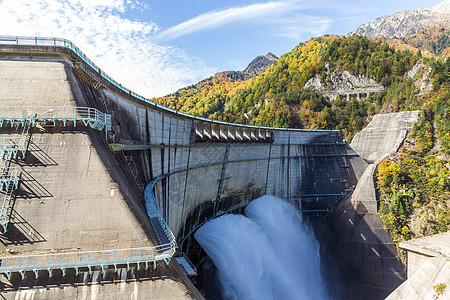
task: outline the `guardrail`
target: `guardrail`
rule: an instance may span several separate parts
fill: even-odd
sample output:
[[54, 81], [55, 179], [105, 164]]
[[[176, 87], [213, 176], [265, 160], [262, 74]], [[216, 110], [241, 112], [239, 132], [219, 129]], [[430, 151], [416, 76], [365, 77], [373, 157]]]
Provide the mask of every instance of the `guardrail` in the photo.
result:
[[27, 137], [25, 136], [19, 136], [15, 137], [0, 137], [0, 158], [6, 157], [9, 159], [13, 158], [17, 158], [18, 153], [22, 154], [22, 157], [26, 156], [25, 155], [26, 149], [26, 145]]
[[[61, 269], [64, 277], [67, 268], [71, 268], [75, 269], [77, 275], [80, 268], [88, 268], [89, 272], [92, 273], [92, 267], [100, 266], [103, 274], [106, 266], [113, 266], [117, 271], [117, 266], [126, 264], [128, 269], [131, 263], [137, 265], [138, 271], [142, 262], [147, 270], [149, 262], [153, 264], [153, 268], [156, 268], [156, 262], [163, 260], [168, 264], [174, 255], [177, 247], [175, 238], [166, 222], [160, 213], [156, 203], [153, 188], [154, 182], [150, 182], [145, 191], [145, 200], [147, 212], [150, 219], [157, 219], [169, 242], [164, 244], [151, 247], [114, 250], [108, 250], [81, 252], [75, 252], [55, 254], [44, 254], [24, 256], [15, 256], [0, 257], [0, 273], [4, 273], [10, 280], [12, 272], [19, 272], [23, 279], [26, 271], [33, 271], [37, 279], [39, 270], [47, 270], [51, 277], [53, 269]], [[12, 192], [5, 195], [5, 200], [0, 213], [0, 225], [8, 224], [7, 213]]]
[[148, 184], [144, 191], [144, 197], [146, 210], [148, 215], [150, 219], [157, 219], [162, 229], [165, 234], [167, 239], [169, 242], [159, 246], [166, 247], [170, 247], [172, 252], [172, 256], [171, 257], [175, 254], [177, 246], [175, 238], [170, 228], [166, 222], [161, 214], [157, 204], [155, 195], [153, 191], [154, 186], [158, 180], [158, 178]]
[[0, 188], [3, 189], [7, 190], [11, 187], [14, 187], [14, 189], [17, 189], [19, 180], [18, 173], [19, 175], [19, 169], [18, 165], [13, 167], [4, 167], [1, 169], [0, 178]]
[[[9, 210], [13, 196], [14, 189], [11, 186], [6, 192], [3, 199], [2, 206], [0, 210], [0, 224], [2, 227], [3, 233], [5, 233], [7, 229], [7, 227], [9, 223]], [[1, 263], [1, 258], [0, 261]]]
[[12, 125], [16, 122], [20, 122], [23, 126], [26, 122], [30, 122], [33, 127], [36, 122], [57, 121], [62, 121], [64, 126], [66, 126], [67, 121], [72, 121], [75, 125], [77, 121], [82, 121], [86, 126], [88, 125], [94, 129], [101, 130], [106, 127], [107, 129], [111, 127], [111, 119], [109, 114], [106, 114], [94, 108], [88, 107], [67, 107], [65, 106], [59, 107], [12, 107], [0, 107], [0, 127], [2, 127], [4, 122], [9, 121]]
[[164, 245], [153, 247], [135, 248], [112, 250], [107, 250], [83, 252], [74, 252], [53, 254], [45, 254], [22, 256], [16, 256], [0, 257], [0, 273], [4, 273], [10, 280], [12, 272], [19, 272], [23, 279], [26, 271], [34, 271], [36, 279], [40, 270], [48, 270], [50, 278], [52, 275], [52, 270], [61, 269], [64, 277], [67, 268], [75, 269], [77, 276], [79, 272], [79, 268], [88, 268], [90, 275], [92, 272], [92, 268], [98, 266], [102, 268], [102, 274], [107, 266], [113, 266], [116, 272], [118, 265], [127, 265], [128, 270], [131, 264], [137, 264], [137, 269], [140, 270], [140, 264], [145, 264], [145, 269], [148, 269], [148, 263], [153, 261], [153, 267], [156, 268], [156, 261], [165, 260], [173, 256], [172, 247]]
[[[169, 112], [192, 119], [218, 124], [249, 128], [268, 129], [276, 129], [273, 127], [265, 127], [232, 123], [214, 120], [200, 117], [181, 112], [161, 105], [146, 98], [128, 89], [113, 79], [103, 71], [95, 64], [76, 46], [69, 40], [60, 38], [50, 37], [8, 36], [0, 36], [0, 44], [7, 45], [41, 46], [58, 47], [66, 48], [71, 50], [85, 63], [95, 71], [98, 75], [116, 88], [130, 96], [165, 111]], [[290, 131], [314, 131], [314, 132], [318, 131], [331, 132], [329, 131], [340, 132], [337, 130], [316, 130], [302, 129], [280, 128], [276, 128], [277, 130]]]

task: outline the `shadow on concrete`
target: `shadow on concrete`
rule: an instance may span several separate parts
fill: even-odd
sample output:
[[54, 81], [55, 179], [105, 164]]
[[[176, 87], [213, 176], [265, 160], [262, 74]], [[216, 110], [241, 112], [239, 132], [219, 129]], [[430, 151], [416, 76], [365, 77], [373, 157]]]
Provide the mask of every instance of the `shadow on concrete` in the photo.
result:
[[35, 143], [30, 139], [28, 139], [28, 145], [27, 149], [26, 158], [24, 159], [17, 159], [17, 164], [21, 166], [31, 166], [35, 167], [38, 166], [56, 166], [59, 164]]
[[[331, 299], [383, 299], [405, 280], [405, 274], [394, 243], [388, 233], [384, 230], [382, 222], [376, 213], [369, 213], [363, 204], [351, 205], [351, 196], [360, 176], [368, 165], [359, 157], [353, 155], [354, 151], [346, 144], [328, 146], [329, 151], [333, 151], [338, 156], [323, 158], [309, 158], [304, 161], [300, 194], [336, 194], [345, 193], [340, 197], [306, 197], [302, 199], [301, 208], [309, 210], [329, 208], [332, 214], [303, 214], [305, 219], [312, 225], [320, 245], [322, 274], [326, 288]], [[307, 150], [314, 154], [324, 150], [318, 148], [323, 146], [310, 146]], [[315, 139], [312, 143], [319, 143], [325, 141]]]
[[[158, 266], [155, 270], [149, 265], [149, 269], [145, 270], [144, 264], [140, 263], [140, 268], [138, 271], [135, 264], [128, 269], [125, 264], [118, 267], [116, 272], [111, 266], [102, 273], [101, 268], [92, 268], [91, 274], [87, 268], [80, 268], [78, 276], [74, 269], [67, 269], [64, 277], [61, 270], [54, 270], [50, 278], [48, 271], [44, 270], [38, 272], [37, 279], [33, 271], [26, 271], [23, 279], [19, 273], [12, 273], [11, 280], [8, 281], [4, 276], [0, 276], [0, 290], [7, 295], [12, 294], [19, 290], [23, 292], [30, 291], [37, 292], [36, 296], [41, 296], [44, 298], [50, 294], [54, 296], [56, 293], [65, 298], [75, 298], [81, 291], [88, 296], [105, 295], [130, 295], [130, 293], [136, 293], [138, 288], [135, 284], [140, 285], [139, 290], [143, 296], [146, 290], [149, 293], [155, 293], [154, 289], [167, 280], [174, 282], [180, 282], [192, 287], [192, 283], [188, 282], [187, 278], [178, 273], [179, 266], [172, 262], [167, 268], [164, 262], [158, 262]], [[194, 299], [201, 299], [201, 296], [193, 288], [190, 290], [186, 290], [186, 295], [190, 295]], [[102, 291], [97, 291], [100, 286]], [[18, 299], [19, 294], [14, 294]]]
[[46, 241], [46, 239], [29, 223], [16, 211], [13, 209], [11, 209], [10, 221], [8, 225], [8, 232], [4, 235], [0, 235], [0, 241], [4, 246], [13, 245], [32, 244]]
[[377, 214], [369, 213], [362, 203], [354, 204], [349, 199], [339, 206], [325, 223], [320, 224], [316, 232], [321, 248], [322, 272], [328, 291], [333, 299], [383, 299], [388, 295], [407, 278], [402, 264], [397, 252], [396, 247], [389, 234], [384, 230], [382, 222]]
[[16, 198], [23, 199], [34, 199], [49, 198], [54, 196], [41, 184], [29, 173], [22, 168], [20, 178], [20, 183], [18, 188], [16, 192]]

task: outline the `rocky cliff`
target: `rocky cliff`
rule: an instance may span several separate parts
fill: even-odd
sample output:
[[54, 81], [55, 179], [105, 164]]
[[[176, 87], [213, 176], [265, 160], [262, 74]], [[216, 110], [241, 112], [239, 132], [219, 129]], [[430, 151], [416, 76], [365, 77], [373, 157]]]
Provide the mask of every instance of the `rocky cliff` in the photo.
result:
[[327, 66], [326, 76], [321, 76], [318, 74], [310, 79], [305, 85], [304, 88], [311, 88], [320, 92], [332, 100], [335, 99], [337, 94], [344, 95], [379, 92], [383, 90], [383, 86], [379, 84], [374, 80], [362, 75], [354, 76], [347, 71], [339, 68], [332, 72], [328, 71], [328, 64]]
[[255, 58], [247, 67], [243, 72], [248, 78], [261, 75], [269, 67], [279, 58], [272, 53], [270, 52], [265, 55], [262, 55]]

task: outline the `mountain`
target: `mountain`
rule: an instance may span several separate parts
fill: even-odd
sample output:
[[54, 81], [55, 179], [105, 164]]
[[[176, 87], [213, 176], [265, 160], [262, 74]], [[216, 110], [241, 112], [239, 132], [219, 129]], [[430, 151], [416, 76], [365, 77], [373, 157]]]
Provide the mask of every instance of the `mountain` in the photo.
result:
[[415, 34], [411, 35], [401, 38], [402, 42], [422, 51], [426, 51], [436, 55], [442, 56], [446, 56], [450, 55], [450, 26], [439, 25], [429, 27]]
[[250, 63], [244, 71], [226, 71], [217, 73], [213, 76], [203, 80], [196, 84], [181, 89], [174, 93], [164, 97], [154, 98], [153, 101], [171, 108], [202, 117], [218, 119], [221, 111], [226, 109], [226, 104], [236, 91], [243, 88], [249, 83], [251, 79], [265, 72], [275, 61], [279, 58], [270, 52], [265, 55], [258, 56]]
[[247, 67], [243, 72], [246, 76], [251, 77], [258, 76], [265, 72], [267, 68], [271, 65], [279, 58], [270, 52], [265, 55], [256, 57]]
[[419, 8], [413, 11], [407, 10], [395, 13], [393, 15], [380, 17], [371, 22], [361, 25], [355, 31], [348, 34], [353, 36], [354, 34], [371, 38], [380, 37], [394, 38], [395, 37], [399, 38], [415, 34], [431, 26], [441, 25], [447, 27], [450, 25], [450, 0], [446, 0], [429, 9], [425, 8]]

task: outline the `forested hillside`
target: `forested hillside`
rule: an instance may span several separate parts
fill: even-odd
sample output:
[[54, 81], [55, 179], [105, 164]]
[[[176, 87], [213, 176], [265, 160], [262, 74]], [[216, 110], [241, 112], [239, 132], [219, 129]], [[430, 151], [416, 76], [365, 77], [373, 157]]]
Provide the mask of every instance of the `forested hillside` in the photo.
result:
[[[384, 43], [357, 36], [347, 37], [326, 36], [319, 38], [315, 38], [301, 44], [278, 60], [264, 74], [249, 80], [230, 77], [233, 72], [224, 74], [227, 79], [214, 84], [214, 77], [203, 82], [196, 86], [183, 89], [172, 95], [154, 100], [173, 108], [201, 116], [225, 121], [265, 126], [328, 129], [340, 129], [345, 137], [350, 137], [365, 126], [371, 116], [381, 109], [388, 99], [393, 102], [393, 110], [416, 108], [421, 105], [414, 94], [413, 81], [405, 77], [405, 73], [411, 69], [421, 57], [420, 53], [406, 50], [398, 51]], [[371, 78], [385, 86], [385, 92], [378, 94], [374, 94], [367, 98], [359, 101], [352, 99], [348, 101], [339, 97], [337, 101], [329, 102], [320, 92], [304, 88], [306, 82], [315, 75], [326, 76], [325, 71], [332, 72], [338, 68], [345, 70], [356, 76], [364, 76]]]
[[385, 225], [396, 242], [406, 239], [442, 232], [450, 230], [450, 58], [444, 59], [431, 60], [433, 89], [424, 98], [420, 120], [416, 125], [398, 154], [393, 158], [386, 160], [379, 165], [378, 171], [378, 185], [380, 193], [380, 208], [379, 212]]

